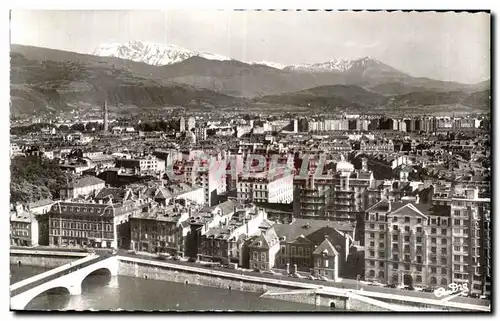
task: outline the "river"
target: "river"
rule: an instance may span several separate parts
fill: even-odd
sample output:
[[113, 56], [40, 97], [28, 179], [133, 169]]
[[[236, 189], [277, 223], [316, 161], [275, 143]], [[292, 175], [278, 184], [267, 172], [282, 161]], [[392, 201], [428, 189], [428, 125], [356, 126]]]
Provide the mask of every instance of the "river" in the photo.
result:
[[[245, 311], [331, 311], [329, 307], [317, 307], [312, 305], [289, 302], [266, 298], [261, 300], [258, 293], [254, 293], [184, 284], [163, 281], [122, 276], [112, 277], [108, 275], [91, 275], [82, 283], [82, 296], [72, 296], [65, 294], [42, 294], [31, 301], [25, 309], [30, 310], [116, 310], [120, 309], [134, 311], [166, 311], [173, 310], [190, 311], [194, 310]], [[11, 265], [11, 284], [40, 273], [49, 269], [41, 267]]]

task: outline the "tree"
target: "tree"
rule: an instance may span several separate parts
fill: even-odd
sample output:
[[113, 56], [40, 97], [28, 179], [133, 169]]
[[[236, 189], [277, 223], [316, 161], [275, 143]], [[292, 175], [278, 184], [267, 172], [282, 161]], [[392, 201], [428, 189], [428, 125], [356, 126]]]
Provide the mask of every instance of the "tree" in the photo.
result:
[[25, 203], [33, 202], [45, 198], [58, 198], [60, 188], [72, 177], [60, 170], [59, 164], [55, 161], [35, 156], [17, 156], [12, 159], [10, 168], [11, 174], [10, 190], [12, 203], [18, 202]]
[[85, 131], [85, 125], [82, 123], [75, 123], [77, 124], [73, 124], [70, 128], [72, 128], [70, 129], [74, 131], [78, 131], [82, 132]]

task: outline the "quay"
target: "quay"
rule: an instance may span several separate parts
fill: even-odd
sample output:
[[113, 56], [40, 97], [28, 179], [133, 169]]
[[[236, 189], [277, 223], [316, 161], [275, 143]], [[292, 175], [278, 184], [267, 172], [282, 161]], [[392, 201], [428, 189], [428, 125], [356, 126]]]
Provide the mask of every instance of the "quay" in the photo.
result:
[[[424, 310], [439, 311], [473, 311], [490, 312], [490, 306], [470, 304], [404, 295], [400, 295], [370, 291], [341, 288], [326, 282], [322, 284], [313, 283], [298, 279], [283, 279], [269, 275], [249, 275], [242, 271], [213, 269], [175, 261], [159, 261], [152, 259], [128, 256], [120, 253], [116, 255], [105, 255], [98, 259], [98, 254], [64, 252], [53, 250], [13, 250], [11, 252], [11, 263], [15, 264], [16, 259], [29, 258], [28, 262], [33, 263], [38, 259], [40, 263], [50, 260], [58, 261], [62, 257], [73, 256], [72, 273], [64, 273], [68, 266], [62, 266], [39, 275], [11, 286], [11, 290], [17, 290], [16, 295], [21, 295], [19, 283], [26, 289], [30, 290], [30, 283], [37, 281], [36, 285], [40, 287], [45, 277], [52, 275], [47, 281], [57, 282], [56, 273], [63, 275], [67, 278], [66, 283], [78, 289], [83, 279], [89, 274], [98, 269], [107, 269], [111, 275], [121, 275], [212, 287], [251, 292], [261, 293], [263, 299], [271, 296], [275, 299], [317, 305], [334, 307], [338, 309], [360, 311], [420, 311]], [[42, 294], [38, 290], [48, 290], [50, 286], [45, 285], [30, 294]], [[82, 291], [74, 290], [68, 290], [71, 295], [77, 295]], [[84, 264], [84, 271], [80, 271], [78, 264]], [[18, 307], [28, 303], [26, 299]], [[56, 283], [61, 286], [62, 282]]]

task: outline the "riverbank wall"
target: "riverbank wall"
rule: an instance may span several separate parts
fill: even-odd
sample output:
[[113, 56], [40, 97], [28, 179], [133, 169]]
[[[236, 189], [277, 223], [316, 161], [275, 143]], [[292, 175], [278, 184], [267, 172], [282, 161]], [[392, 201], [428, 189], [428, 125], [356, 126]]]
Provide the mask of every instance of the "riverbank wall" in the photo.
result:
[[[331, 307], [337, 310], [358, 311], [390, 311], [390, 309], [360, 301], [349, 297], [340, 291], [336, 294], [328, 293], [313, 285], [302, 283], [254, 277], [246, 275], [239, 275], [236, 273], [229, 273], [221, 271], [216, 271], [166, 263], [125, 257], [118, 257], [119, 265], [118, 274], [121, 275], [179, 283], [189, 284], [263, 294], [265, 294], [261, 299], [266, 300], [267, 298], [307, 304], [321, 306]], [[290, 293], [293, 291], [298, 291], [298, 293]]]
[[79, 259], [88, 255], [88, 253], [61, 252], [55, 251], [37, 251], [33, 250], [11, 249], [9, 259], [10, 257], [10, 264], [18, 265], [37, 266], [53, 268], [59, 267]]

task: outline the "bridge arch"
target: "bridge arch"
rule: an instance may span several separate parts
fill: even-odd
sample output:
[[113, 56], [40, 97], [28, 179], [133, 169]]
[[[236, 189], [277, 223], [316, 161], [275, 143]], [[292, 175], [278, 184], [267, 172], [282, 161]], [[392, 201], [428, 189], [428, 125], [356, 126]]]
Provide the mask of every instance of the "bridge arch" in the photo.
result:
[[[64, 273], [64, 270], [56, 269], [55, 273], [63, 273], [62, 275], [56, 278], [47, 280], [47, 282], [39, 284], [40, 280], [35, 276], [31, 282], [34, 286], [28, 290], [20, 292], [11, 297], [11, 309], [16, 310], [23, 310], [30, 301], [41, 294], [51, 289], [62, 287], [67, 289], [70, 295], [80, 295], [82, 291], [82, 283], [89, 275], [104, 272], [112, 276], [116, 276], [118, 273], [118, 262], [115, 257], [108, 257], [96, 262], [91, 262], [90, 266], [85, 263], [96, 259], [91, 257], [90, 259], [86, 258], [80, 260], [78, 264], [70, 264], [65, 268], [70, 273]], [[30, 287], [30, 282], [24, 282], [22, 286], [25, 287]], [[15, 284], [10, 288], [18, 289], [20, 285]], [[80, 268], [75, 268], [81, 265], [83, 266]], [[50, 277], [50, 275], [45, 277]]]
[[44, 295], [50, 295], [54, 294], [65, 295], [69, 298], [71, 294], [71, 292], [69, 288], [65, 286], [61, 285], [57, 286], [40, 291], [40, 293], [32, 297], [29, 301], [25, 302], [24, 307], [25, 310], [29, 307], [30, 303], [32, 303], [38, 298]]
[[92, 271], [90, 271], [85, 273], [80, 276], [81, 280], [80, 281], [80, 287], [82, 287], [83, 286], [85, 281], [89, 280], [89, 276], [90, 277], [98, 275], [103, 275], [111, 277], [113, 274], [112, 270], [110, 268], [106, 267], [100, 267]]

